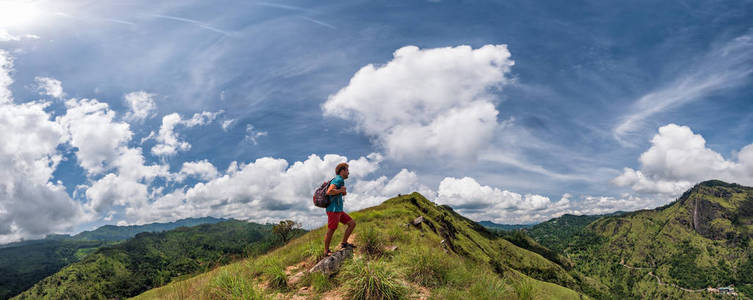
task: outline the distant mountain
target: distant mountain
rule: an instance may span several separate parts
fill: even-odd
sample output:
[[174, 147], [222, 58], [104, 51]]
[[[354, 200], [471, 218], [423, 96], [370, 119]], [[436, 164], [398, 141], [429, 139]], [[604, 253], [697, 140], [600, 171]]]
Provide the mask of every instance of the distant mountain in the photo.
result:
[[[65, 267], [61, 270], [37, 283], [29, 289], [19, 295], [14, 299], [122, 299], [136, 295], [151, 288], [163, 285], [179, 277], [190, 276], [198, 272], [204, 272], [242, 257], [257, 255], [281, 244], [280, 240], [272, 231], [272, 225], [264, 225], [234, 220], [188, 227], [181, 227], [167, 231], [153, 233], [147, 232], [139, 233], [133, 238], [115, 245], [101, 247], [81, 260]], [[300, 229], [297, 234], [306, 232]]]
[[732, 285], [746, 297], [753, 297], [753, 204], [753, 188], [717, 181], [707, 181], [696, 185], [671, 204], [656, 209], [639, 211], [601, 218], [587, 225], [583, 232], [565, 241], [564, 253], [576, 262], [576, 269], [606, 285], [617, 298], [674, 298], [681, 299], [706, 298], [714, 295], [702, 290], [708, 287], [721, 287]]
[[30, 287], [38, 281], [58, 271], [65, 266], [80, 260], [100, 247], [131, 238], [141, 232], [160, 232], [184, 226], [192, 226], [225, 221], [225, 219], [209, 218], [190, 218], [167, 223], [155, 223], [142, 225], [124, 226], [105, 225], [92, 231], [86, 231], [73, 236], [67, 235], [49, 235], [44, 239], [23, 241], [0, 246], [0, 299], [6, 299]]
[[534, 224], [500, 224], [489, 221], [482, 221], [477, 223], [485, 227], [490, 229], [511, 230], [525, 229], [530, 228], [534, 226]]
[[209, 217], [201, 218], [188, 218], [166, 223], [153, 223], [142, 225], [119, 226], [111, 225], [102, 226], [92, 231], [84, 231], [70, 238], [74, 240], [87, 240], [110, 241], [115, 241], [128, 239], [134, 237], [136, 234], [144, 232], [158, 232], [171, 230], [180, 227], [189, 227], [204, 224], [212, 224], [227, 221], [228, 219]]

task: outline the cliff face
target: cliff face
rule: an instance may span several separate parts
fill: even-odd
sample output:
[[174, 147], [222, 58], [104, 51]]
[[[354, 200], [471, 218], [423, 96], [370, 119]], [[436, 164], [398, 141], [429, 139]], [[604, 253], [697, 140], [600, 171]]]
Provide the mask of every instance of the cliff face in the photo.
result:
[[690, 226], [697, 233], [706, 238], [713, 240], [729, 240], [733, 241], [737, 238], [753, 238], [753, 232], [746, 229], [753, 224], [753, 189], [734, 184], [728, 184], [717, 181], [706, 181], [692, 188], [676, 205], [682, 205], [690, 218], [690, 222], [683, 222]]

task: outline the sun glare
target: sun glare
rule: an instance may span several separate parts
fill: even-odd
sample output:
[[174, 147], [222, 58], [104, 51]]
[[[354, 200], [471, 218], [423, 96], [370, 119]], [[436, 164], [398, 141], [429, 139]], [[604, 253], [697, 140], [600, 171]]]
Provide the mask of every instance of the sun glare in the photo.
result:
[[33, 23], [40, 13], [32, 1], [6, 1], [0, 0], [0, 29], [14, 27], [21, 27]]

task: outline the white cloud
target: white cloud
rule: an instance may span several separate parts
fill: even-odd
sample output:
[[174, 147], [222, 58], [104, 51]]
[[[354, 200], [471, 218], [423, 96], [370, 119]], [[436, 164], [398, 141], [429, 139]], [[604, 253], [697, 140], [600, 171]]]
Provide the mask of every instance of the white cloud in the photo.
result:
[[18, 36], [10, 34], [6, 29], [0, 28], [0, 42], [16, 41], [20, 41], [22, 39], [20, 38], [35, 39], [39, 39], [40, 37], [36, 35], [32, 34], [25, 34], [21, 36]]
[[[343, 156], [331, 154], [326, 155], [322, 158], [313, 154], [304, 161], [300, 161], [289, 164], [286, 160], [268, 157], [260, 158], [248, 164], [232, 163], [224, 174], [207, 182], [203, 182], [161, 196], [144, 208], [126, 209], [127, 215], [133, 222], [163, 221], [195, 216], [214, 216], [250, 219], [259, 222], [270, 222], [286, 218], [293, 218], [310, 226], [321, 226], [315, 217], [324, 216], [322, 209], [314, 207], [311, 198], [315, 189], [324, 181], [334, 177], [334, 167], [341, 162], [348, 161], [352, 170], [351, 176], [346, 183], [349, 193], [346, 197], [346, 209], [350, 211], [361, 207], [365, 201], [370, 199], [371, 190], [363, 188], [360, 183], [364, 177], [377, 170], [382, 156], [372, 155], [349, 161]], [[193, 166], [202, 169], [210, 165], [200, 162]]]
[[191, 119], [183, 120], [178, 113], [169, 114], [163, 117], [162, 124], [159, 130], [159, 134], [154, 135], [153, 131], [148, 138], [141, 140], [143, 141], [153, 137], [159, 143], [151, 149], [151, 153], [158, 156], [168, 156], [176, 154], [179, 151], [185, 151], [190, 150], [191, 146], [188, 142], [179, 139], [179, 137], [175, 130], [178, 125], [182, 125], [188, 128], [196, 126], [202, 126], [211, 123], [223, 111], [215, 112], [204, 112], [194, 114]]
[[110, 109], [108, 104], [96, 100], [80, 99], [66, 100], [66, 114], [56, 120], [67, 130], [70, 145], [74, 147], [78, 163], [86, 171], [89, 178], [92, 182], [90, 186], [86, 186], [85, 194], [88, 201], [85, 207], [98, 214], [109, 212], [113, 206], [128, 207], [141, 207], [147, 203], [149, 195], [149, 186], [155, 177], [171, 177], [167, 165], [146, 165], [141, 148], [131, 148], [127, 146], [133, 134], [128, 123], [116, 121], [116, 113]]
[[468, 177], [460, 179], [447, 177], [439, 184], [437, 203], [449, 205], [461, 214], [475, 221], [488, 220], [502, 224], [537, 223], [566, 214], [584, 215], [603, 214], [618, 211], [630, 211], [641, 209], [653, 208], [668, 202], [668, 198], [644, 198], [628, 195], [618, 198], [606, 196], [599, 196], [581, 195], [578, 200], [573, 200], [573, 195], [565, 193], [558, 201], [552, 201], [546, 196], [531, 194], [523, 195], [494, 187], [481, 185], [475, 179]]
[[156, 109], [156, 106], [153, 98], [155, 94], [151, 94], [143, 91], [138, 91], [129, 93], [124, 96], [124, 101], [129, 110], [124, 117], [125, 120], [134, 121], [142, 121], [153, 116]]
[[613, 130], [614, 137], [623, 144], [632, 144], [626, 141], [624, 137], [640, 129], [644, 120], [654, 115], [673, 108], [699, 100], [712, 93], [720, 90], [739, 86], [748, 81], [748, 77], [753, 71], [753, 35], [747, 34], [736, 38], [723, 44], [717, 45], [704, 57], [680, 72], [677, 78], [661, 87], [642, 96], [633, 104], [629, 113], [622, 117], [621, 121]]
[[689, 127], [669, 124], [660, 128], [658, 133], [651, 139], [652, 146], [640, 156], [641, 169], [624, 168], [623, 174], [613, 179], [613, 183], [622, 186], [630, 186], [634, 191], [670, 195], [678, 195], [698, 182], [711, 179], [716, 179], [748, 185], [753, 185], [753, 144], [747, 145], [738, 152], [737, 161], [725, 159], [722, 155], [706, 147], [706, 140], [699, 134], [694, 134]]
[[475, 50], [468, 46], [463, 46], [420, 50], [414, 46], [406, 46], [395, 51], [393, 60], [382, 66], [367, 65], [359, 70], [351, 79], [348, 85], [329, 97], [322, 107], [325, 115], [334, 116], [356, 122], [359, 130], [372, 137], [386, 151], [386, 155], [395, 159], [440, 158], [475, 158], [480, 150], [486, 147], [498, 127], [496, 110], [491, 92], [509, 81], [505, 76], [514, 63], [510, 58], [510, 53], [505, 45], [487, 45]]
[[252, 124], [247, 124], [246, 129], [246, 134], [244, 139], [254, 144], [254, 145], [258, 145], [258, 138], [268, 135], [266, 131], [257, 131]]
[[10, 75], [10, 71], [12, 70], [13, 64], [12, 58], [10, 56], [5, 50], [0, 49], [0, 103], [4, 103], [11, 102], [12, 95], [8, 87], [14, 82]]
[[132, 133], [128, 124], [123, 122], [114, 122], [116, 115], [114, 111], [110, 109], [108, 104], [100, 102], [94, 99], [72, 99], [65, 102], [67, 113], [58, 120], [69, 132], [71, 145], [77, 148], [76, 154], [79, 164], [90, 174], [99, 174], [113, 167], [111, 163], [120, 156], [126, 145], [131, 139]]
[[222, 129], [226, 132], [230, 130], [235, 124], [238, 121], [235, 119], [230, 119], [228, 120], [224, 120], [221, 125]]
[[47, 233], [68, 230], [82, 219], [83, 212], [80, 204], [70, 198], [60, 182], [52, 182], [52, 175], [62, 158], [57, 152], [57, 146], [66, 141], [65, 131], [59, 124], [51, 120], [51, 116], [45, 110], [49, 104], [44, 102], [29, 102], [15, 105], [8, 87], [13, 82], [9, 74], [12, 69], [12, 61], [6, 52], [0, 50], [0, 141], [0, 216], [0, 244], [24, 238], [39, 237]]
[[215, 166], [205, 159], [201, 161], [188, 162], [184, 162], [181, 169], [177, 175], [176, 181], [181, 182], [188, 177], [195, 177], [204, 181], [211, 180], [218, 177], [219, 173]]
[[58, 80], [53, 78], [47, 77], [35, 77], [35, 81], [40, 95], [46, 95], [51, 96], [55, 98], [62, 99], [65, 95], [62, 87], [62, 83]]

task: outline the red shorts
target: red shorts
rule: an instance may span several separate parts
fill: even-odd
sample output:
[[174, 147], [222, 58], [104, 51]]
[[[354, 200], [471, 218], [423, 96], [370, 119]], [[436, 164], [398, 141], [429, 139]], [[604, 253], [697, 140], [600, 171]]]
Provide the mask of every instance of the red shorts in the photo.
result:
[[338, 223], [341, 223], [346, 224], [352, 221], [352, 219], [347, 213], [343, 212], [326, 212], [328, 217], [328, 228], [332, 230], [334, 230], [338, 227]]

